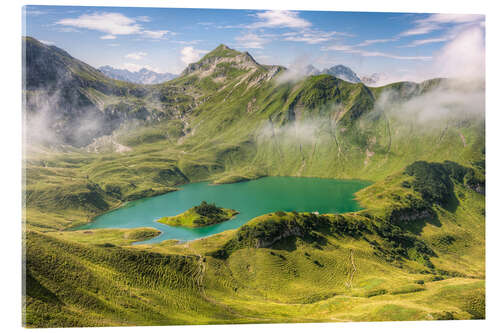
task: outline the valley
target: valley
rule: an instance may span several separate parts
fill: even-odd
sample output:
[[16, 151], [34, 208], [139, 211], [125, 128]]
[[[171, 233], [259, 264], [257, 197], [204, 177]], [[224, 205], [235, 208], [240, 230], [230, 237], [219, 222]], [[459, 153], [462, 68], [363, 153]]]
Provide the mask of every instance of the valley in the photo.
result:
[[[338, 213], [355, 211], [361, 208], [354, 198], [354, 193], [369, 184], [369, 182], [307, 178], [285, 177], [265, 177], [255, 181], [241, 182], [214, 186], [206, 182], [196, 183], [180, 186], [178, 191], [130, 202], [120, 208], [99, 216], [94, 221], [79, 226], [73, 229], [79, 230], [107, 228], [121, 228], [150, 227], [163, 231], [162, 235], [154, 239], [143, 241], [142, 243], [158, 242], [168, 239], [174, 239], [182, 241], [192, 240], [208, 236], [239, 227], [254, 218], [264, 214], [279, 211], [303, 211], [327, 213]], [[166, 216], [174, 217], [188, 212], [206, 198], [210, 198], [223, 207], [231, 207], [240, 212], [228, 221], [214, 225], [200, 226], [195, 229], [189, 228], [180, 228], [157, 222], [159, 218]]]

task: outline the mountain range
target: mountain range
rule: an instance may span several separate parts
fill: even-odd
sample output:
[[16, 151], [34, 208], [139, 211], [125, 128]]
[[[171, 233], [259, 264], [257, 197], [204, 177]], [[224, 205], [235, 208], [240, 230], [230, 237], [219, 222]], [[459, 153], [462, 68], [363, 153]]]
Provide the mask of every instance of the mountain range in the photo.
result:
[[308, 65], [305, 69], [305, 75], [315, 75], [328, 74], [348, 82], [355, 83], [360, 83], [361, 81], [360, 79], [354, 71], [348, 67], [343, 65], [336, 65], [329, 68], [326, 68], [320, 71], [312, 65]]
[[[132, 71], [125, 69], [120, 69], [107, 65], [98, 68], [101, 72], [110, 78], [140, 84], [159, 84], [176, 78], [178, 75], [170, 73], [160, 73], [144, 68], [137, 71]], [[382, 73], [375, 73], [368, 76], [364, 76], [360, 79], [356, 73], [350, 68], [344, 65], [336, 65], [329, 68], [326, 68], [320, 71], [312, 65], [308, 65], [305, 69], [305, 76], [313, 75], [328, 74], [348, 82], [354, 83], [358, 83], [362, 82], [368, 85], [374, 85], [381, 81]]]
[[378, 86], [381, 82], [386, 81], [387, 75], [383, 73], [374, 73], [370, 75], [365, 75], [360, 78], [352, 69], [347, 66], [343, 65], [336, 65], [326, 69], [320, 70], [311, 65], [305, 67], [304, 73], [306, 76], [315, 75], [328, 74], [348, 82], [355, 83], [359, 83], [361, 82], [369, 86]]
[[[110, 78], [99, 71], [73, 57], [55, 46], [43, 44], [28, 36], [24, 41], [26, 56], [24, 69], [26, 77], [25, 104], [28, 112], [36, 112], [37, 116], [29, 120], [40, 128], [48, 127], [47, 131], [34, 131], [31, 136], [78, 146], [86, 145], [101, 136], [110, 134], [124, 123], [133, 120], [151, 122], [173, 117], [184, 117], [186, 112], [199, 104], [201, 100], [227, 86], [228, 82], [238, 80], [238, 87], [245, 81], [249, 88], [267, 82], [287, 69], [280, 66], [270, 66], [258, 64], [250, 54], [236, 51], [222, 45], [206, 55], [199, 62], [189, 65], [178, 78], [167, 82], [160, 86], [150, 86]], [[320, 72], [311, 66], [310, 73], [317, 75], [326, 74], [338, 77], [343, 81], [333, 81], [329, 84], [344, 86], [342, 82], [359, 81], [357, 75], [346, 66], [338, 65]], [[373, 104], [373, 92], [365, 87], [359, 91], [355, 89], [352, 93], [362, 100], [366, 99], [366, 103]], [[189, 87], [181, 83], [188, 79], [197, 81]], [[295, 117], [294, 112], [288, 111], [287, 117]], [[354, 103], [349, 107], [355, 110], [359, 106]], [[308, 100], [311, 106], [315, 106], [317, 102]], [[345, 86], [348, 91], [355, 87]], [[156, 103], [159, 98], [161, 104]]]
[[177, 74], [167, 73], [158, 73], [147, 68], [143, 68], [137, 71], [132, 71], [125, 69], [121, 69], [115, 68], [111, 66], [102, 66], [98, 68], [102, 73], [110, 78], [134, 83], [143, 84], [157, 84], [165, 82], [177, 77]]

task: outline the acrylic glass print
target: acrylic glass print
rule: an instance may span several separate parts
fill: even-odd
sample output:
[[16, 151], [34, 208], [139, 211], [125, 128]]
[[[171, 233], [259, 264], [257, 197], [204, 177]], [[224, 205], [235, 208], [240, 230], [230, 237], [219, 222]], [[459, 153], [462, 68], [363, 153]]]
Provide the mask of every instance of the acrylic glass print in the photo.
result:
[[100, 7], [26, 6], [24, 10], [23, 61], [24, 168], [23, 313], [26, 327], [51, 327], [267, 323], [465, 319], [485, 319], [485, 190], [484, 15], [291, 11]]

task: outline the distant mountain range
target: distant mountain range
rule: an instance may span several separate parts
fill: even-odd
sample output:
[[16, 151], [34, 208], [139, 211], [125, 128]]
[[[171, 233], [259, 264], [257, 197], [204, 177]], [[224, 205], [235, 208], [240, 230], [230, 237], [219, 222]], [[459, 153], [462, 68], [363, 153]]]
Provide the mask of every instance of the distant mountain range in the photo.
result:
[[[178, 77], [178, 75], [170, 73], [160, 73], [144, 68], [140, 69], [139, 71], [133, 72], [126, 69], [120, 69], [107, 65], [98, 68], [103, 74], [110, 78], [133, 83], [146, 84], [156, 84], [168, 81]], [[350, 68], [342, 64], [323, 69], [321, 71], [309, 64], [305, 69], [305, 75], [307, 76], [311, 75], [328, 74], [348, 82], [354, 83], [358, 83], [362, 82], [368, 85], [376, 85], [384, 76], [382, 73], [375, 73], [361, 78]]]
[[360, 79], [355, 72], [348, 67], [343, 65], [337, 65], [324, 70], [320, 73], [323, 74], [329, 74], [345, 81], [347, 81], [353, 83], [360, 83], [361, 81]]
[[111, 66], [103, 66], [98, 68], [102, 73], [110, 78], [134, 83], [145, 84], [156, 84], [165, 82], [177, 77], [178, 75], [170, 73], [158, 73], [154, 71], [144, 68], [140, 69], [139, 71], [133, 72], [126, 69], [118, 69]]
[[359, 83], [361, 82], [367, 85], [372, 86], [380, 84], [386, 77], [386, 75], [382, 73], [374, 73], [370, 75], [362, 76], [361, 78], [350, 68], [344, 65], [337, 65], [321, 70], [321, 71], [311, 65], [305, 67], [305, 76], [313, 75], [328, 74], [348, 82], [353, 83]]
[[[103, 66], [98, 68], [103, 74], [110, 78], [118, 80], [141, 84], [156, 84], [168, 81], [178, 77], [178, 75], [170, 73], [160, 73], [144, 68], [140, 69], [139, 71], [133, 72], [126, 69], [120, 69], [109, 66]], [[352, 69], [347, 66], [339, 64], [331, 67], [320, 70], [309, 64], [305, 69], [305, 75], [307, 76], [311, 75], [328, 74], [348, 82], [354, 83], [358, 83], [362, 82], [367, 85], [373, 86], [379, 84], [386, 76], [382, 73], [374, 73], [370, 75], [363, 76], [360, 78]]]

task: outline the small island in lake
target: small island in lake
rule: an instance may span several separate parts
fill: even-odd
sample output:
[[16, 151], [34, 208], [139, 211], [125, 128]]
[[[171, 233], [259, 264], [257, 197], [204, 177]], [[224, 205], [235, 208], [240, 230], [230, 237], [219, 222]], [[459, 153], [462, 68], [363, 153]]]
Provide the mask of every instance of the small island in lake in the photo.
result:
[[174, 226], [180, 226], [192, 228], [202, 227], [219, 223], [226, 221], [230, 219], [239, 213], [238, 211], [232, 209], [217, 207], [214, 203], [210, 204], [205, 201], [202, 201], [201, 205], [195, 206], [176, 216], [168, 217], [163, 217], [157, 220], [158, 222]]

